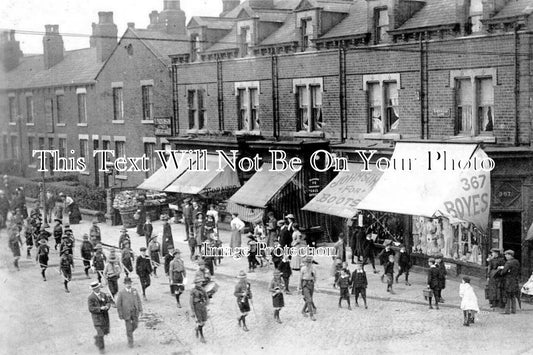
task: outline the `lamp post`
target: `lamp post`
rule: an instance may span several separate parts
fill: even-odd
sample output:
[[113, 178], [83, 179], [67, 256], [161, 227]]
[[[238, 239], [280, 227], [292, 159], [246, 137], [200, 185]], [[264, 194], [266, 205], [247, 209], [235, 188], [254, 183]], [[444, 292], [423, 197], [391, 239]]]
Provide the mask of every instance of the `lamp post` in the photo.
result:
[[41, 192], [40, 197], [41, 205], [43, 209], [43, 217], [44, 221], [43, 222], [43, 227], [48, 229], [49, 225], [47, 219], [47, 215], [46, 196], [45, 179], [45, 175], [44, 170], [41, 175], [43, 181], [39, 183], [39, 187]]

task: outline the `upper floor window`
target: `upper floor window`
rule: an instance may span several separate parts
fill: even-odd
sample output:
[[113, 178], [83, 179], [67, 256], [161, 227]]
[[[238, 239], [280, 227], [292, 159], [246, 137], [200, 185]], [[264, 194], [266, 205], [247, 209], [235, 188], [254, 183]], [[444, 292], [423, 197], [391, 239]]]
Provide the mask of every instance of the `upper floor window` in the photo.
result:
[[301, 39], [302, 37], [301, 43], [302, 51], [304, 51], [308, 48], [309, 48], [313, 33], [313, 29], [312, 24], [310, 19], [302, 19], [301, 22]]
[[191, 37], [191, 62], [194, 62], [198, 60], [199, 59], [200, 45], [200, 38], [199, 34], [193, 34]]
[[29, 95], [27, 96], [26, 97], [26, 119], [27, 123], [33, 123], [34, 121], [34, 105], [33, 96]]
[[363, 84], [367, 92], [368, 108], [368, 132], [382, 134], [398, 132], [400, 122], [399, 103], [399, 96], [398, 89], [400, 77], [399, 74], [379, 74], [377, 75], [369, 75], [363, 77]]
[[387, 9], [375, 9], [374, 13], [375, 15], [374, 24], [375, 22], [375, 44], [382, 43], [386, 39], [387, 33], [389, 29], [389, 20], [388, 13]]
[[238, 129], [248, 131], [256, 131], [260, 130], [260, 123], [258, 115], [259, 101], [259, 93], [258, 86], [249, 86], [247, 87], [241, 87], [237, 89], [238, 118]]
[[126, 156], [125, 143], [124, 141], [115, 141], [115, 157], [117, 158]]
[[3, 146], [3, 157], [4, 159], [8, 159], [8, 150], [9, 152], [8, 145], [8, 136], [4, 134], [3, 137], [2, 148]]
[[141, 85], [142, 96], [143, 118], [143, 120], [153, 120], [153, 86], [151, 85], [143, 85], [142, 87]]
[[59, 138], [58, 141], [58, 153], [60, 157], [66, 157], [67, 155], [67, 142], [66, 138]]
[[494, 127], [494, 89], [492, 76], [483, 78], [470, 77], [455, 79], [456, 99], [456, 117], [455, 128], [456, 134], [462, 134], [471, 136], [479, 134], [492, 134]]
[[88, 151], [89, 147], [88, 143], [88, 139], [80, 139], [79, 141], [80, 147], [79, 156], [82, 158], [87, 158], [89, 154]]
[[240, 30], [240, 51], [241, 57], [246, 57], [249, 53], [249, 36], [250, 34], [249, 27], [241, 27]]
[[14, 159], [18, 159], [19, 157], [19, 150], [18, 137], [14, 135], [12, 135], [11, 138], [11, 158]]
[[35, 137], [29, 136], [28, 137], [28, 159], [29, 165], [34, 165], [35, 163], [35, 158], [33, 155], [33, 151], [35, 148]]
[[87, 123], [86, 101], [86, 93], [78, 93], [77, 95], [78, 109], [78, 123]]
[[188, 90], [188, 102], [189, 124], [189, 129], [194, 129], [199, 130], [205, 128], [205, 114], [204, 97], [205, 93], [203, 89], [199, 89], [195, 90]]
[[112, 91], [113, 99], [113, 119], [116, 120], [123, 120], [124, 116], [123, 95], [123, 88], [121, 87], [113, 87]]
[[57, 123], [60, 124], [64, 124], [63, 103], [64, 95], [62, 94], [56, 94], [56, 109]]
[[16, 98], [15, 96], [10, 96], [8, 100], [9, 110], [9, 122], [16, 122], [17, 111]]
[[322, 108], [322, 93], [323, 89], [321, 80], [312, 80], [306, 83], [301, 81], [295, 84], [295, 90], [297, 98], [297, 130], [309, 132], [318, 131], [323, 129]]
[[146, 177], [148, 177], [153, 174], [156, 170], [156, 161], [155, 152], [155, 143], [144, 143], [144, 151], [145, 155], [148, 159], [148, 165], [149, 171], [146, 171]]

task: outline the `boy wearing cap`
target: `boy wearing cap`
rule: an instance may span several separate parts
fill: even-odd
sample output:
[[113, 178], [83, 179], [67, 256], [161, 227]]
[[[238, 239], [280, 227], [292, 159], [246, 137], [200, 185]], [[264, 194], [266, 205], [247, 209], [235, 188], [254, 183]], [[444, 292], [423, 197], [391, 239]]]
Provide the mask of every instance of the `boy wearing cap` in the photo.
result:
[[88, 296], [88, 308], [92, 318], [94, 327], [98, 333], [95, 337], [95, 344], [98, 348], [101, 354], [105, 353], [105, 349], [104, 336], [110, 333], [110, 326], [108, 310], [110, 309], [111, 303], [110, 297], [103, 292], [101, 292], [101, 283], [94, 281], [96, 282], [91, 283], [91, 288], [93, 292]]
[[198, 338], [200, 335], [200, 340], [202, 343], [206, 343], [203, 332], [203, 328], [207, 320], [207, 305], [209, 301], [209, 298], [207, 294], [202, 285], [204, 281], [203, 277], [197, 276], [194, 281], [195, 285], [194, 289], [190, 292], [190, 304], [192, 316], [196, 321], [197, 326], [195, 328], [196, 337]]
[[101, 232], [100, 227], [96, 224], [98, 224], [98, 220], [94, 219], [96, 220], [93, 220], [92, 225], [89, 232], [90, 239], [91, 243], [92, 243], [96, 244], [101, 242]]
[[141, 287], [142, 287], [143, 299], [146, 300], [146, 296], [145, 291], [151, 284], [150, 275], [152, 272], [152, 268], [151, 261], [146, 254], [146, 250], [147, 251], [146, 247], [141, 247], [140, 250], [141, 255], [138, 256], [136, 262], [136, 272], [140, 279]]
[[143, 311], [141, 300], [139, 295], [136, 289], [132, 288], [132, 280], [128, 277], [124, 277], [124, 286], [125, 288], [120, 291], [116, 299], [116, 306], [119, 318], [120, 319], [125, 321], [126, 331], [129, 347], [133, 348], [134, 344], [133, 333], [138, 327], [138, 320]]
[[97, 274], [98, 282], [101, 283], [102, 278], [105, 267], [105, 264], [107, 259], [104, 253], [103, 252], [103, 248], [101, 244], [97, 244], [95, 247], [95, 252], [91, 262], [94, 270]]
[[53, 234], [55, 241], [55, 245], [54, 247], [56, 251], [57, 249], [57, 248], [61, 243], [62, 236], [63, 234], [62, 221], [58, 219], [55, 219], [56, 224], [55, 225], [53, 230]]
[[351, 307], [349, 293], [349, 287], [351, 283], [350, 277], [350, 273], [348, 269], [342, 269], [341, 274], [336, 284], [339, 288], [340, 292], [340, 295], [338, 303], [338, 307], [340, 308], [342, 307], [341, 303], [343, 299], [347, 301], [348, 305], [348, 309], [351, 310]]
[[169, 279], [170, 283], [171, 293], [174, 294], [177, 302], [177, 307], [181, 308], [180, 300], [180, 296], [184, 290], [184, 279], [186, 276], [186, 272], [183, 261], [181, 258], [181, 254], [179, 250], [176, 250], [174, 254], [174, 259], [170, 262], [169, 267]]
[[406, 248], [402, 245], [400, 248], [399, 258], [398, 261], [399, 271], [395, 279], [396, 279], [396, 283], [398, 283], [399, 277], [403, 274], [405, 274], [405, 285], [410, 286], [412, 286], [411, 285], [408, 280], [409, 275], [409, 271], [412, 265], [410, 255], [406, 252]]
[[160, 264], [161, 263], [160, 258], [161, 246], [157, 239], [157, 235], [151, 238], [151, 239], [148, 246], [148, 250], [152, 264], [153, 272], [155, 277], [157, 278], [157, 268]]
[[43, 278], [43, 281], [46, 281], [46, 277], [45, 273], [48, 266], [49, 254], [49, 248], [45, 239], [41, 239], [40, 241], [39, 239], [39, 246], [37, 250], [36, 259], [40, 265], [41, 269], [41, 274]]
[[250, 305], [249, 301], [252, 297], [251, 286], [249, 282], [247, 282], [246, 273], [241, 270], [237, 276], [238, 282], [235, 288], [234, 292], [241, 315], [238, 319], [239, 328], [242, 325], [244, 331], [249, 331], [246, 324], [246, 317], [250, 311]]
[[300, 281], [300, 285], [305, 304], [302, 310], [302, 314], [306, 317], [309, 311], [311, 320], [316, 321], [314, 314], [316, 312], [316, 308], [313, 300], [314, 286], [316, 279], [316, 273], [313, 266], [313, 258], [309, 256], [305, 258], [305, 265], [301, 268]]
[[72, 269], [74, 266], [73, 258], [68, 248], [67, 248], [62, 251], [62, 253], [60, 261], [60, 272], [63, 276], [65, 292], [70, 293], [69, 289], [68, 288], [68, 284], [71, 280], [72, 276]]
[[161, 218], [164, 222], [163, 226], [162, 243], [162, 251], [163, 255], [166, 255], [170, 247], [174, 248], [173, 236], [172, 234], [171, 227], [169, 223], [169, 218], [167, 215], [163, 215]]
[[121, 233], [120, 238], [119, 236], [118, 247], [121, 249], [125, 248], [124, 247], [124, 243], [127, 242], [125, 241], [130, 242], [131, 239], [127, 232], [127, 229], [123, 227], [120, 231]]
[[283, 254], [282, 261], [279, 263], [278, 268], [280, 270], [281, 274], [284, 284], [284, 290], [286, 294], [290, 294], [289, 285], [289, 281], [290, 277], [292, 274], [292, 269], [290, 263], [289, 257], [287, 254]]
[[87, 278], [90, 278], [89, 274], [89, 270], [91, 267], [91, 260], [93, 256], [93, 246], [91, 242], [89, 241], [89, 237], [88, 233], [83, 235], [83, 240], [80, 251], [84, 267], [84, 271]]
[[366, 273], [363, 268], [362, 262], [356, 262], [356, 268], [352, 275], [352, 294], [354, 294], [355, 300], [355, 304], [357, 307], [359, 306], [358, 301], [359, 295], [361, 295], [364, 302], [365, 309], [367, 309], [366, 289], [368, 284]]
[[[429, 258], [428, 262], [430, 267], [428, 271], [427, 286], [428, 289], [431, 289], [432, 293], [435, 298], [435, 307], [438, 311], [439, 307], [438, 305], [439, 301], [440, 288], [441, 282], [440, 277], [440, 271], [435, 264], [435, 258]], [[432, 298], [431, 294], [428, 298], [429, 302], [429, 308], [433, 310], [432, 302]]]
[[109, 291], [114, 299], [118, 291], [118, 280], [120, 277], [121, 270], [122, 271], [115, 253], [113, 250], [111, 254], [110, 254], [108, 263], [104, 269], [103, 274], [106, 279], [108, 283]]
[[274, 310], [274, 318], [278, 324], [283, 322], [280, 319], [280, 311], [284, 306], [283, 285], [281, 279], [281, 272], [278, 270], [274, 270], [273, 278], [269, 286], [269, 290], [272, 295], [272, 299]]
[[134, 255], [132, 250], [130, 241], [126, 241], [123, 243], [123, 247], [121, 253], [121, 260], [124, 271], [126, 276], [130, 276], [128, 275], [133, 272], [133, 269]]

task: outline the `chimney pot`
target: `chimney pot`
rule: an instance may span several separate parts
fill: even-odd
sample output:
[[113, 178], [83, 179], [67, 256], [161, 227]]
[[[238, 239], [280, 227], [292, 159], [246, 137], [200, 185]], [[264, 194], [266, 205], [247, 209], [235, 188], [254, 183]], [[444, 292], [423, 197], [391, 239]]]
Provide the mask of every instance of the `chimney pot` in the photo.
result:
[[64, 54], [64, 45], [62, 37], [59, 33], [59, 25], [45, 25], [45, 34], [43, 38], [43, 54], [45, 69], [49, 69], [57, 64], [63, 60]]
[[113, 12], [98, 12], [99, 20], [99, 24], [113, 24]]
[[135, 23], [133, 22], [128, 22], [127, 25], [128, 29], [129, 28], [135, 29]]

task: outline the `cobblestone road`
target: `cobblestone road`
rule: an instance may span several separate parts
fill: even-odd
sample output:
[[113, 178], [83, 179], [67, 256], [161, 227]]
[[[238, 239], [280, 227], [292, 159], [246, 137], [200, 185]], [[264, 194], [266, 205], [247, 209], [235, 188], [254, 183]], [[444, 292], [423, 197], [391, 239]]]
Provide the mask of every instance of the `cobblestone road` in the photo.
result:
[[[127, 349], [124, 324], [119, 320], [115, 310], [111, 310], [111, 334], [106, 339], [108, 353], [209, 354], [279, 354], [292, 353], [331, 354], [364, 352], [370, 354], [388, 352], [392, 353], [471, 354], [481, 353], [496, 354], [533, 354], [533, 338], [531, 334], [533, 312], [531, 307], [510, 317], [491, 312], [483, 312], [477, 317], [476, 324], [468, 328], [462, 326], [462, 316], [459, 309], [448, 307], [430, 311], [422, 304], [375, 300], [369, 300], [369, 308], [338, 309], [336, 296], [325, 293], [315, 294], [315, 302], [318, 308], [317, 322], [301, 316], [302, 297], [295, 293], [285, 296], [286, 306], [281, 313], [282, 325], [275, 323], [272, 315], [271, 298], [262, 280], [251, 281], [254, 294], [254, 310], [248, 317], [250, 332], [245, 333], [237, 325], [238, 310], [233, 293], [236, 278], [218, 274], [215, 278], [221, 287], [209, 306], [210, 319], [204, 330], [208, 344], [200, 344], [194, 336], [194, 323], [188, 314], [188, 290], [184, 295], [181, 309], [177, 309], [175, 300], [170, 294], [165, 277], [153, 278], [139, 329], [135, 332], [136, 349]], [[1, 249], [0, 281], [2, 286], [0, 320], [3, 330], [0, 334], [0, 353], [13, 354], [84, 354], [97, 352], [93, 344], [94, 329], [87, 308], [86, 299], [90, 292], [80, 262], [76, 262], [70, 294], [64, 293], [59, 273], [57, 252], [52, 250], [48, 281], [41, 281], [38, 268], [33, 260], [22, 259], [20, 273], [14, 270], [8, 250]], [[7, 236], [3, 230], [0, 234], [0, 245], [7, 245]], [[225, 269], [231, 270], [232, 260], [224, 260]], [[140, 288], [138, 280], [134, 275], [134, 287]]]

